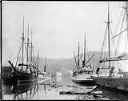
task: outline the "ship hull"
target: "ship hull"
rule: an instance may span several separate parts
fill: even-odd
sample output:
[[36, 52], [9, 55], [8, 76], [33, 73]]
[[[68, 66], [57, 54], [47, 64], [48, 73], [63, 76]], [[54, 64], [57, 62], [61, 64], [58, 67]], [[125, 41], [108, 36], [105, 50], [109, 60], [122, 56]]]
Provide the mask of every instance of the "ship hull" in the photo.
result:
[[2, 83], [6, 85], [12, 85], [13, 81], [14, 81], [13, 78], [12, 74], [8, 73], [4, 74], [6, 75], [2, 75]]
[[92, 80], [72, 80], [73, 82], [81, 86], [94, 86], [95, 84], [96, 83]]
[[85, 78], [78, 78], [74, 76], [72, 76], [72, 82], [73, 82], [78, 85], [83, 86], [95, 86], [95, 81], [92, 79], [91, 78], [89, 75], [88, 78], [84, 77]]
[[112, 77], [114, 78], [110, 77], [97, 77], [91, 76], [94, 81], [95, 81], [96, 85], [103, 88], [108, 89], [112, 91], [118, 91], [126, 93], [128, 93], [128, 78], [118, 77]]
[[16, 81], [18, 83], [26, 83], [34, 81], [37, 79], [37, 76], [33, 75], [29, 73], [25, 73], [21, 72], [17, 71], [19, 72], [14, 73], [16, 72], [13, 73], [13, 80], [15, 80], [14, 83]]
[[9, 84], [23, 83], [27, 83], [32, 82], [37, 80], [37, 76], [33, 75], [32, 75], [29, 73], [24, 73], [20, 71], [16, 71], [12, 73], [9, 73], [9, 75], [5, 77], [4, 75], [3, 82], [3, 83], [8, 85]]

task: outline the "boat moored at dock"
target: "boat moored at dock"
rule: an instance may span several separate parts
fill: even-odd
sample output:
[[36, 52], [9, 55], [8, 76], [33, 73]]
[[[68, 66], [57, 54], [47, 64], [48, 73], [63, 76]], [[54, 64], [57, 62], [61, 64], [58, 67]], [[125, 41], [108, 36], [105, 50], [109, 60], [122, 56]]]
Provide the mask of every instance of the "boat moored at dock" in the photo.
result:
[[79, 55], [79, 43], [78, 46], [78, 61], [76, 62], [75, 54], [74, 56], [76, 65], [76, 69], [73, 71], [72, 76], [72, 81], [77, 84], [83, 86], [91, 86], [95, 85], [95, 83], [93, 79], [90, 77], [94, 74], [95, 70], [94, 72], [94, 65], [93, 67], [90, 63], [89, 65], [90, 60], [94, 57], [94, 55], [91, 57], [86, 61], [86, 60], [87, 55], [86, 50], [87, 52], [86, 47], [87, 49], [86, 44], [86, 37], [85, 35], [84, 42], [84, 60], [82, 61], [82, 65], [81, 67], [79, 61], [80, 63]]
[[[125, 40], [127, 40], [128, 31], [127, 27], [128, 23], [127, 24], [128, 20], [128, 2], [126, 2], [125, 5], [126, 6], [122, 8], [126, 10], [125, 11], [124, 14], [123, 19], [126, 17], [126, 24], [122, 24], [125, 22], [125, 20], [123, 20], [121, 25], [122, 25], [120, 31], [121, 29], [121, 32], [113, 37], [114, 40], [118, 35], [118, 39], [116, 49], [114, 52], [114, 54], [112, 52], [111, 47], [112, 49], [110, 42], [111, 44], [110, 38], [111, 40], [110, 35], [111, 35], [110, 30], [110, 19], [109, 15], [110, 17], [109, 10], [109, 3], [108, 6], [108, 18], [107, 25], [108, 33], [105, 34], [108, 34], [108, 57], [104, 57], [106, 58], [102, 59], [101, 58], [103, 58], [103, 56], [101, 53], [101, 57], [100, 59], [99, 64], [99, 68], [98, 66], [96, 73], [97, 71], [97, 76], [91, 76], [94, 81], [96, 82], [97, 86], [98, 86], [109, 89], [109, 90], [116, 91], [127, 92], [128, 94], [128, 72], [123, 72], [121, 69], [121, 65], [122, 67], [121, 63], [124, 64], [125, 64], [126, 61], [127, 63], [128, 57], [127, 59], [128, 55], [127, 52], [128, 52], [126, 48], [125, 51], [118, 50], [121, 49], [125, 49], [121, 47], [125, 44], [120, 45], [119, 42], [120, 42], [119, 40], [121, 39], [121, 35], [124, 35], [124, 37], [122, 41], [124, 41], [126, 46], [124, 47], [127, 48], [127, 44], [128, 45]], [[127, 65], [124, 65], [126, 69], [127, 67], [128, 69]], [[123, 28], [124, 25], [126, 29], [124, 30], [123, 31], [124, 26]], [[103, 52], [103, 47], [102, 50]], [[113, 55], [114, 55], [115, 56], [111, 56]], [[121, 53], [122, 52], [124, 53]]]

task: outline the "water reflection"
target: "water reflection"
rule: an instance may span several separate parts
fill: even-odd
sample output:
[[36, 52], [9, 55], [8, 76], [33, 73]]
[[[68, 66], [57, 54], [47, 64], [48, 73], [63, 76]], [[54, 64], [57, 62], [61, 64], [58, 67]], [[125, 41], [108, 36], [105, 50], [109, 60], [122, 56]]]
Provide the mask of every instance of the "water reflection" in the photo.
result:
[[[28, 99], [34, 96], [38, 91], [38, 86], [36, 82], [31, 82], [29, 83], [18, 84], [8, 85], [3, 85], [4, 93], [4, 95], [8, 95], [12, 96], [12, 100], [21, 100]], [[7, 96], [3, 97], [6, 99], [10, 99], [11, 98], [7, 98]]]
[[39, 82], [29, 83], [13, 85], [4, 85], [3, 87], [4, 97], [2, 97], [6, 100], [128, 100], [128, 94], [124, 94], [107, 90], [100, 88], [99, 89], [96, 85], [94, 86], [80, 86], [76, 84], [74, 84], [71, 80], [71, 78], [66, 77], [64, 78], [63, 78], [59, 81], [54, 78], [46, 82], [38, 83]]

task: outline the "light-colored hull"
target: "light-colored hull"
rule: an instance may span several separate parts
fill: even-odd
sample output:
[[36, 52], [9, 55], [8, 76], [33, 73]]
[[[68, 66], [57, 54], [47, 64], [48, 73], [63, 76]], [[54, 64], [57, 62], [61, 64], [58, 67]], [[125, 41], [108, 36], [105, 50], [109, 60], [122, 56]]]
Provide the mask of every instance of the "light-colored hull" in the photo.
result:
[[39, 84], [51, 79], [51, 78], [50, 74], [49, 76], [44, 76], [40, 75], [38, 78], [38, 82]]
[[96, 77], [92, 76], [92, 77], [96, 84], [97, 85], [101, 87], [108, 88], [111, 90], [116, 90], [126, 92], [128, 93], [128, 78], [118, 77]]
[[72, 76], [72, 81], [77, 84], [81, 86], [94, 86], [95, 84], [94, 80], [89, 76], [91, 75], [80, 75], [76, 76]]

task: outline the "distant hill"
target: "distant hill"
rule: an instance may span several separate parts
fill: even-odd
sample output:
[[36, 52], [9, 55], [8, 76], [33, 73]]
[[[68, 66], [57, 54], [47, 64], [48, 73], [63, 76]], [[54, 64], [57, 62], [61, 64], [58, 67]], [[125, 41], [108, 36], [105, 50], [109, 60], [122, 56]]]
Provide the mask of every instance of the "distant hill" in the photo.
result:
[[[72, 58], [66, 59], [47, 59], [47, 71], [48, 71], [53, 74], [57, 73], [56, 72], [61, 70], [62, 69], [64, 71], [69, 70], [73, 70], [73, 69], [75, 66], [75, 61], [73, 56]], [[94, 53], [96, 55], [91, 59], [89, 63], [90, 63], [94, 66], [97, 67], [98, 65], [100, 54], [100, 52], [94, 51], [90, 51], [92, 52], [88, 52], [90, 58]], [[45, 59], [41, 57], [40, 56], [39, 64], [39, 68], [42, 69], [43, 69], [45, 61]], [[82, 57], [82, 54], [81, 55]], [[82, 61], [81, 62], [82, 64]]]
[[[50, 59], [48, 58], [46, 59], [47, 63], [47, 71], [53, 74], [54, 74], [59, 71], [64, 71], [62, 72], [68, 71], [72, 71], [75, 67], [76, 64], [75, 63], [74, 57], [67, 59], [61, 58], [63, 59]], [[100, 55], [100, 52], [95, 51], [91, 51], [89, 52], [88, 53], [89, 57], [92, 57], [95, 53], [95, 56], [90, 60], [89, 64], [91, 64], [96, 67], [98, 66], [99, 59]], [[40, 70], [43, 70], [45, 63], [45, 59], [44, 58], [40, 56], [39, 61], [39, 66]], [[83, 57], [81, 53], [80, 55], [81, 59], [80, 63], [82, 63]], [[33, 58], [36, 60], [36, 57]], [[2, 67], [4, 68], [3, 65]]]

